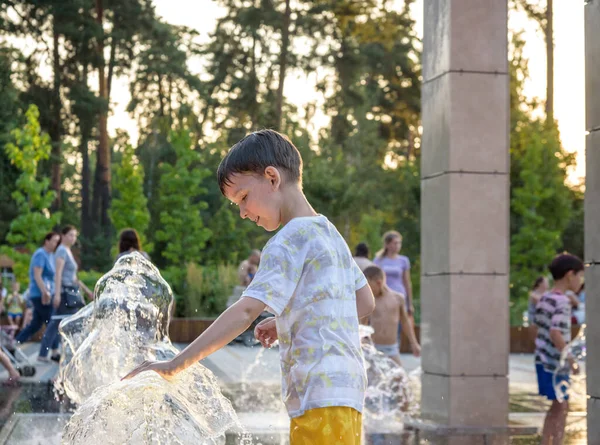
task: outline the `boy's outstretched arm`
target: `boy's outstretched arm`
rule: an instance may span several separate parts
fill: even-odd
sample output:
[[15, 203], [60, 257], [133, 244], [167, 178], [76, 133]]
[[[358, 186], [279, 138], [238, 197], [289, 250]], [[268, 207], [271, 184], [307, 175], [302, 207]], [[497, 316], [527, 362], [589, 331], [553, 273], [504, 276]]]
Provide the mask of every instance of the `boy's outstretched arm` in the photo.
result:
[[375, 302], [373, 294], [371, 289], [369, 285], [366, 285], [356, 291], [356, 298], [357, 312], [359, 320], [370, 315], [374, 311], [375, 307]]
[[266, 305], [258, 300], [248, 297], [243, 297], [225, 311], [198, 337], [182, 351], [169, 361], [161, 362], [146, 361], [127, 374], [122, 380], [131, 378], [142, 372], [153, 370], [165, 378], [171, 377], [226, 345], [246, 330], [251, 324], [265, 309]]

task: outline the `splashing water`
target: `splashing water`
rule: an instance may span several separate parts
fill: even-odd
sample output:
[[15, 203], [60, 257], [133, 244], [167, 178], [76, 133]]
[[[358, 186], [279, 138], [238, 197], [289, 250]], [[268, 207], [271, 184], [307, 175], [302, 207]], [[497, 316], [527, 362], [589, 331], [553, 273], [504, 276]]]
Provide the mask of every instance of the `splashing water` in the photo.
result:
[[368, 326], [360, 325], [360, 334], [368, 381], [368, 385], [365, 396], [365, 420], [378, 421], [389, 421], [399, 423], [406, 416], [412, 416], [418, 411], [418, 403], [412, 388], [415, 377], [411, 378], [404, 369], [391, 359], [377, 350], [370, 339], [374, 329]]
[[61, 362], [57, 388], [80, 406], [64, 429], [63, 443], [70, 445], [169, 443], [212, 445], [224, 443], [224, 432], [233, 427], [239, 427], [239, 422], [230, 402], [222, 395], [213, 374], [198, 362], [169, 381], [153, 373], [144, 373], [121, 383], [120, 378], [128, 371], [144, 360], [168, 360], [178, 353], [167, 336], [170, 312], [173, 299], [171, 289], [161, 276], [157, 268], [136, 251], [119, 259], [111, 271], [100, 279], [95, 288], [96, 300], [60, 324], [60, 332], [64, 340], [66, 353]]
[[261, 346], [255, 357], [254, 361], [242, 372], [240, 381], [239, 390], [235, 389], [232, 395], [234, 406], [237, 412], [255, 412], [257, 405], [266, 412], [287, 412], [281, 398], [281, 386], [279, 381], [275, 385], [260, 381], [252, 377], [255, 372], [263, 372], [265, 364], [264, 361], [267, 349]]
[[[586, 347], [585, 324], [581, 326], [578, 334], [562, 351], [559, 365], [553, 374], [553, 384], [557, 400], [561, 402], [574, 397], [586, 397], [586, 384], [585, 363], [587, 351]], [[564, 378], [565, 374], [570, 376], [568, 382]]]

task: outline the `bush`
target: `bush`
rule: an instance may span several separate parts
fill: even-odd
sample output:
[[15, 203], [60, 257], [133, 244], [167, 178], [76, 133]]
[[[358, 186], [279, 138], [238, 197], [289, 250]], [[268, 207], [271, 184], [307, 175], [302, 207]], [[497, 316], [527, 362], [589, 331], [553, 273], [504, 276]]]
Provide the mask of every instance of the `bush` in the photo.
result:
[[90, 290], [94, 291], [95, 286], [97, 282], [104, 274], [103, 272], [93, 271], [78, 271], [78, 277]]
[[237, 268], [232, 265], [204, 266], [200, 266], [191, 262], [187, 267], [183, 306], [178, 312], [186, 317], [210, 317], [218, 315], [225, 310], [227, 301], [237, 283]]

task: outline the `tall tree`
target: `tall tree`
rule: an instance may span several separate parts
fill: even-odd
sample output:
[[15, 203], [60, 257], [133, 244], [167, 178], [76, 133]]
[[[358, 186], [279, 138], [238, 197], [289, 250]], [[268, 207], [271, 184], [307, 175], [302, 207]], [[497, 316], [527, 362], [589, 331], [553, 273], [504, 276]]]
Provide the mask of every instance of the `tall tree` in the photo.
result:
[[529, 18], [537, 22], [544, 36], [546, 48], [546, 72], [547, 78], [545, 111], [547, 120], [551, 125], [554, 121], [554, 58], [553, 3], [554, 0], [546, 0], [545, 5], [533, 0], [511, 0], [511, 7], [520, 9], [526, 12]]
[[96, 44], [99, 98], [103, 101], [103, 105], [99, 112], [98, 121], [98, 141], [95, 176], [94, 181], [94, 191], [92, 209], [92, 219], [99, 222], [106, 236], [110, 234], [109, 213], [111, 194], [111, 151], [110, 151], [107, 126], [109, 103], [109, 93], [106, 74], [106, 66], [104, 52], [105, 45], [104, 26], [104, 0], [95, 0], [96, 18], [100, 34], [97, 38]]
[[283, 113], [284, 87], [287, 70], [289, 48], [290, 36], [291, 7], [290, 0], [285, 0], [285, 6], [282, 23], [281, 38], [281, 47], [279, 59], [279, 76], [276, 103], [276, 116], [275, 129], [280, 130], [282, 125]]
[[0, 187], [2, 191], [0, 195], [0, 243], [3, 242], [9, 229], [10, 223], [18, 214], [18, 208], [12, 196], [19, 173], [18, 169], [12, 164], [4, 149], [5, 145], [13, 139], [11, 133], [14, 128], [18, 126], [20, 110], [19, 92], [13, 81], [13, 71], [12, 67], [16, 59], [20, 57], [19, 53], [14, 49], [0, 46]]

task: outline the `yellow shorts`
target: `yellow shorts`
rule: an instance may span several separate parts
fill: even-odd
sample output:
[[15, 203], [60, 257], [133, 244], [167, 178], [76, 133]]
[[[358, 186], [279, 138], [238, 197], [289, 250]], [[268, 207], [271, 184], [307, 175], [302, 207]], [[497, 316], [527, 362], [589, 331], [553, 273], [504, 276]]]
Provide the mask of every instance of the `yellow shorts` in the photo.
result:
[[312, 409], [305, 412], [302, 416], [291, 419], [290, 428], [290, 445], [361, 445], [362, 414], [351, 407], [335, 407], [329, 407]]

